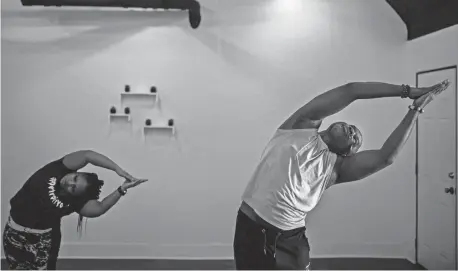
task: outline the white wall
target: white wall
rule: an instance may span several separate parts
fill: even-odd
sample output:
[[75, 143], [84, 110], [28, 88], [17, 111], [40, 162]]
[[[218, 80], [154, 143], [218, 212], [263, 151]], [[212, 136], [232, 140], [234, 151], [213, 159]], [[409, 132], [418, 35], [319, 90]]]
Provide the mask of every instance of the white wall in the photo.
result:
[[[4, 0], [3, 5], [2, 120], [2, 224], [9, 209], [8, 201], [31, 173], [47, 162], [74, 150], [91, 148], [108, 156], [135, 175], [151, 179], [143, 187], [133, 190], [105, 216], [88, 221], [87, 234], [79, 241], [76, 234], [76, 216], [65, 218], [62, 257], [78, 257], [231, 258], [235, 217], [242, 193], [254, 169], [263, 148], [274, 131], [292, 112], [319, 93], [350, 81], [381, 81], [401, 84], [405, 82], [405, 27], [393, 10], [383, 1], [348, 0], [344, 1], [245, 1], [201, 1], [204, 7], [203, 22], [198, 30], [189, 29], [186, 13], [156, 14], [128, 11], [22, 8], [14, 1]], [[308, 231], [313, 257], [340, 256], [407, 257], [412, 254], [414, 235], [414, 144], [411, 140], [394, 166], [366, 180], [330, 189], [308, 221]], [[108, 138], [108, 108], [118, 103], [124, 84], [147, 87], [154, 84], [159, 88], [163, 116], [175, 118], [178, 130], [178, 140], [161, 149], [149, 149], [141, 142], [139, 126], [148, 112], [135, 113], [133, 132], [130, 136], [117, 133]], [[404, 115], [407, 102], [397, 99], [359, 102], [327, 121], [324, 126], [340, 118], [360, 126], [365, 136], [364, 149], [379, 148]], [[120, 184], [116, 175], [104, 170], [88, 167], [108, 180], [102, 195], [107, 195]]]
[[415, 82], [415, 76], [416, 72], [450, 66], [458, 64], [458, 26], [453, 26], [431, 34], [411, 41], [407, 45], [407, 66], [409, 77], [413, 85]]
[[[457, 25], [414, 40], [408, 43], [406, 47], [406, 69], [409, 81], [413, 86], [416, 82], [416, 74], [417, 72], [458, 65], [458, 25]], [[458, 207], [457, 209], [457, 218], [458, 216]], [[458, 160], [457, 162], [457, 169], [458, 167]]]

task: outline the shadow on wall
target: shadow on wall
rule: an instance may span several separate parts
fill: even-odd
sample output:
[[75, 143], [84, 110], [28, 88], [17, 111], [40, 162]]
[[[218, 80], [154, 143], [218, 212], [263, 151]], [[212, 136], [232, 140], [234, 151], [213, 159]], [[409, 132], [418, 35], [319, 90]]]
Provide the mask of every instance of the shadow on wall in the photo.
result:
[[[16, 46], [18, 50], [30, 53], [46, 53], [52, 50], [63, 51], [89, 51], [94, 53], [116, 44], [151, 27], [179, 26], [189, 31], [198, 31], [189, 29], [188, 14], [184, 11], [156, 11], [152, 10], [92, 9], [62, 8], [50, 7], [39, 9], [24, 7], [24, 10], [2, 10], [3, 31], [1, 40], [8, 45]], [[210, 9], [202, 7], [205, 19], [206, 26], [221, 26], [250, 25], [268, 20], [266, 16], [245, 16], [223, 21]], [[66, 32], [62, 30], [52, 28], [65, 28]], [[54, 33], [47, 34], [43, 32], [54, 32]]]
[[[299, 49], [289, 50], [287, 46], [281, 46], [274, 40], [281, 37], [291, 38], [293, 31], [284, 26], [275, 28], [276, 23], [282, 25], [286, 12], [280, 16], [275, 15], [275, 9], [269, 6], [273, 2], [279, 1], [266, 1], [253, 5], [254, 0], [236, 4], [224, 10], [223, 6], [229, 2], [219, 1], [220, 6], [212, 10], [206, 7], [203, 19], [205, 27], [195, 32], [183, 26], [182, 31], [203, 45], [241, 76], [248, 78], [262, 86], [265, 92], [279, 97], [272, 99], [275, 103], [271, 110], [279, 110], [280, 116], [285, 114], [280, 108], [284, 106], [291, 106], [289, 102], [281, 97], [287, 88], [289, 96], [297, 96], [298, 100], [302, 100], [305, 87], [313, 93], [322, 86], [322, 82], [317, 82], [315, 73], [310, 72], [311, 68], [318, 70], [329, 68], [329, 63], [325, 61], [317, 61], [318, 57], [316, 52], [321, 49], [325, 51], [332, 45], [329, 41], [328, 33], [318, 36], [317, 40], [324, 41], [319, 49], [315, 40], [307, 40], [306, 46]], [[313, 32], [309, 29], [305, 29], [301, 36], [294, 39], [296, 43], [304, 42], [304, 36]], [[272, 55], [262, 54], [267, 50], [256, 50], [261, 47], [267, 47], [274, 51]], [[260, 38], [249, 38], [247, 43], [246, 34], [250, 33]], [[318, 5], [313, 8], [318, 10], [325, 9]], [[243, 43], [248, 44], [249, 48], [243, 48]], [[267, 30], [275, 29], [266, 34]], [[299, 51], [297, 57], [294, 51]], [[307, 13], [298, 13], [302, 16]], [[274, 44], [268, 44], [271, 40]], [[331, 52], [337, 56], [336, 52]]]
[[73, 62], [80, 61], [114, 46], [135, 35], [149, 28], [185, 24], [189, 27], [187, 12], [176, 11], [162, 12], [158, 11], [114, 10], [84, 10], [57, 8], [41, 9], [25, 8], [21, 10], [2, 11], [2, 45], [21, 54], [40, 56], [40, 61], [45, 61], [41, 66], [56, 70], [74, 64]]
[[304, 81], [304, 76], [299, 75], [286, 66], [282, 66], [277, 63], [273, 63], [261, 56], [258, 56], [242, 48], [231, 42], [226, 40], [220, 35], [213, 33], [206, 29], [199, 31], [193, 31], [183, 27], [183, 32], [192, 37], [205, 46], [225, 62], [225, 63], [230, 65], [242, 75], [250, 78], [257, 82], [263, 84], [264, 88], [275, 89], [294, 88], [301, 84], [299, 83]]
[[[261, 56], [257, 56], [227, 41], [220, 36], [212, 33], [211, 28], [221, 29], [226, 27], [243, 26], [251, 26], [264, 23], [269, 21], [269, 17], [262, 5], [258, 8], [250, 9], [250, 12], [237, 12], [237, 8], [230, 12], [216, 12], [206, 7], [202, 7], [203, 22], [200, 28], [196, 30], [189, 28], [188, 16], [187, 12], [179, 11], [166, 11], [107, 9], [88, 9], [48, 7], [39, 9], [26, 7], [19, 9], [2, 11], [2, 21], [3, 25], [2, 42], [5, 48], [10, 48], [20, 55], [27, 56], [26, 61], [30, 61], [34, 56], [38, 57], [42, 67], [47, 67], [39, 71], [35, 69], [32, 73], [39, 77], [65, 68], [115, 46], [132, 37], [150, 28], [159, 27], [177, 27], [204, 45], [245, 76], [251, 77], [269, 88], [281, 88], [297, 86], [299, 82], [303, 82], [304, 78], [289, 70], [286, 66], [282, 67], [267, 60]], [[288, 82], [289, 86], [285, 86], [283, 82]], [[284, 85], [277, 85], [282, 81]], [[26, 70], [28, 65], [23, 65]]]

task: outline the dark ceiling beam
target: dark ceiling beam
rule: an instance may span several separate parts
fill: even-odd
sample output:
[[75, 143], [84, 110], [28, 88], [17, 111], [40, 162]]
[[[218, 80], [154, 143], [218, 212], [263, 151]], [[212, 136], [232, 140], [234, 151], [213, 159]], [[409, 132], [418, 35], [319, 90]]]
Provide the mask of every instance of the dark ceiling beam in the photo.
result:
[[412, 40], [432, 33], [454, 25], [458, 24], [458, 0], [386, 0], [389, 5], [394, 9], [406, 25], [408, 32], [407, 40]]
[[200, 5], [198, 1], [194, 0], [21, 0], [23, 6], [55, 6], [60, 7], [64, 6], [85, 7], [100, 7], [123, 8], [133, 8], [156, 9], [169, 9], [188, 10], [189, 14], [189, 20], [192, 28], [197, 28], [200, 24], [201, 20]]
[[114, 7], [135, 8], [170, 9], [187, 9], [192, 8], [193, 5], [196, 5], [197, 0], [20, 0], [24, 6], [73, 6], [96, 7]]
[[435, 8], [428, 9], [426, 12], [423, 12], [411, 19], [409, 35], [408, 36], [408, 40], [412, 40], [420, 37], [449, 27], [458, 24], [458, 1], [454, 0], [450, 0], [448, 4]]

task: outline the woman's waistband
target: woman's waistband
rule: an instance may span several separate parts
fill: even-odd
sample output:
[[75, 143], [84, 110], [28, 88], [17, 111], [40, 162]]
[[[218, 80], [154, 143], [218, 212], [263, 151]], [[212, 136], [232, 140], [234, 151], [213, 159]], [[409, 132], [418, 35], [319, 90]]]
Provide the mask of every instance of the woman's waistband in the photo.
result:
[[18, 224], [9, 216], [8, 219], [8, 223], [7, 221], [8, 226], [15, 230], [26, 233], [42, 234], [50, 232], [52, 229], [53, 228], [45, 229], [34, 229], [26, 227], [23, 226]]

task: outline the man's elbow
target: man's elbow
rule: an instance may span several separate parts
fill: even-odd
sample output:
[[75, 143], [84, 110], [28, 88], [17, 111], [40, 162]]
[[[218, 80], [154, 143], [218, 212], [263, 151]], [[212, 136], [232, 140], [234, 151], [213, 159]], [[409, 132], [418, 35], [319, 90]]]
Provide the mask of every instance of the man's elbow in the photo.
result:
[[361, 89], [363, 89], [362, 84], [361, 82], [348, 82], [340, 87], [340, 89], [344, 91], [347, 94], [345, 95], [350, 95], [354, 100], [358, 99]]
[[396, 151], [388, 150], [387, 149], [382, 147], [378, 152], [378, 158], [379, 162], [383, 167], [387, 167], [393, 164], [397, 157], [397, 153], [398, 154]]
[[359, 82], [348, 82], [341, 87], [349, 89], [357, 87], [358, 83]]
[[394, 162], [395, 161], [395, 157], [393, 155], [392, 157], [388, 157], [383, 160], [382, 159], [382, 163], [383, 167], [387, 167], [391, 166]]

